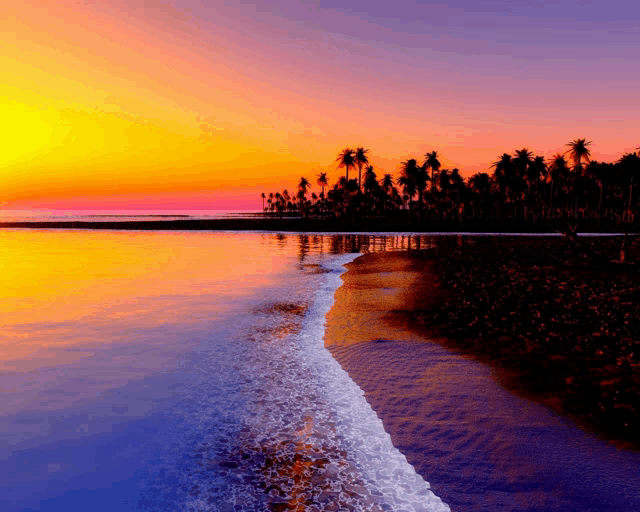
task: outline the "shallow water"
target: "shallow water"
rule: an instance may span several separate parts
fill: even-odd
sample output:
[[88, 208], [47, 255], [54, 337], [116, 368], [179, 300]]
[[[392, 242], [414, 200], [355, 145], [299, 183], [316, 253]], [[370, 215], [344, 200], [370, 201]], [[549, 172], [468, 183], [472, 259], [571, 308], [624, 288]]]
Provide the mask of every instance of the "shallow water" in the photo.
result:
[[333, 353], [349, 369], [359, 364], [366, 365], [367, 372], [351, 372], [372, 406], [380, 415], [394, 443], [421, 474], [428, 474], [433, 491], [457, 511], [493, 510], [510, 511], [615, 511], [640, 509], [640, 455], [621, 451], [580, 430], [568, 420], [558, 416], [543, 406], [513, 395], [496, 384], [489, 368], [478, 362], [463, 358], [433, 343], [387, 340], [358, 344]]

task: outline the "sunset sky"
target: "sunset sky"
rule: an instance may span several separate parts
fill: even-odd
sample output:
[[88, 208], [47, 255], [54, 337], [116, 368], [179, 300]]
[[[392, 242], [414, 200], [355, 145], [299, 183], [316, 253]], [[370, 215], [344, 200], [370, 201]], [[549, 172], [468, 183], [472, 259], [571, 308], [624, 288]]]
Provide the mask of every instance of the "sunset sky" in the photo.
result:
[[580, 137], [592, 141], [592, 158], [611, 162], [640, 145], [640, 3], [623, 0], [550, 0], [348, 1], [238, 0], [232, 1], [28, 0], [2, 3], [0, 10], [0, 100], [3, 113], [0, 142], [0, 208], [124, 209], [260, 209], [259, 193], [294, 188], [301, 175], [315, 183], [317, 172], [328, 172], [331, 185], [342, 173], [333, 162], [342, 147], [360, 145], [370, 149], [371, 161], [379, 174], [396, 171], [399, 162], [437, 149], [444, 167], [458, 167], [464, 176], [487, 170], [500, 154], [524, 147], [546, 156], [565, 149], [563, 144]]

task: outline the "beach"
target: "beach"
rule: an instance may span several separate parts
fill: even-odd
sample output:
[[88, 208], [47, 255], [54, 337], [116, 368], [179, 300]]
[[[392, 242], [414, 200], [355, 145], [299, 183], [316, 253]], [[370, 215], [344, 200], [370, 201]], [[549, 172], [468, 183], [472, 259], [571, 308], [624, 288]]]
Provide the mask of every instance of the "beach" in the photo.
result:
[[[455, 236], [429, 244], [426, 250], [367, 254], [348, 264], [342, 285], [336, 292], [336, 303], [328, 315], [324, 343], [352, 379], [364, 390], [366, 399], [381, 418], [394, 443], [439, 496], [455, 510], [481, 510], [490, 506], [502, 510], [615, 510], [615, 505], [628, 510], [640, 504], [640, 488], [631, 481], [637, 481], [638, 453], [606, 441], [607, 435], [592, 422], [577, 424], [565, 410], [566, 405], [577, 403], [570, 394], [546, 390], [532, 384], [514, 363], [517, 346], [501, 341], [512, 356], [498, 357], [472, 343], [472, 334], [458, 335], [465, 326], [463, 304], [473, 299], [456, 293], [454, 278], [445, 272], [439, 257], [458, 251], [457, 263], [476, 252]], [[548, 241], [543, 241], [539, 247], [548, 248]], [[465, 243], [472, 247], [478, 240]]]

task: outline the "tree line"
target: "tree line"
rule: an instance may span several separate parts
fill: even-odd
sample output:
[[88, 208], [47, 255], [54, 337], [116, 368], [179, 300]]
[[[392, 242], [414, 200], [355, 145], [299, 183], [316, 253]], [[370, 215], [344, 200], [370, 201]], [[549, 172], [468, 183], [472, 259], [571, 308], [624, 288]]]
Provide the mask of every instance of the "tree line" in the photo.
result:
[[459, 222], [470, 219], [507, 220], [530, 222], [557, 219], [591, 219], [598, 222], [616, 223], [633, 222], [640, 205], [640, 195], [633, 185], [640, 182], [640, 151], [627, 153], [614, 163], [599, 162], [591, 159], [590, 141], [577, 139], [568, 143], [566, 152], [557, 154], [547, 160], [525, 148], [502, 154], [491, 166], [490, 172], [481, 172], [464, 179], [457, 168], [442, 168], [437, 150], [426, 153], [422, 162], [412, 158], [403, 161], [396, 177], [389, 173], [379, 176], [369, 158], [369, 150], [362, 147], [344, 149], [336, 156], [337, 168], [344, 169], [344, 174], [330, 188], [327, 173], [318, 173], [316, 182], [321, 191], [309, 194], [311, 182], [303, 176], [293, 192], [262, 193], [263, 211], [275, 216], [294, 212], [303, 216], [362, 217], [378, 217], [396, 215], [399, 210], [406, 210], [408, 221]]

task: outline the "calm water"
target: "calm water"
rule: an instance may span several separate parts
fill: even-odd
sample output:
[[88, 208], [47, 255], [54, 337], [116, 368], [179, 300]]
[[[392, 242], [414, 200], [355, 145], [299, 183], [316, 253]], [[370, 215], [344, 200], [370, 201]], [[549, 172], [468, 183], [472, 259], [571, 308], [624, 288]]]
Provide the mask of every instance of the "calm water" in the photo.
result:
[[[634, 510], [639, 501], [640, 459], [634, 454], [615, 455], [615, 449], [585, 436], [580, 430], [498, 387], [485, 368], [430, 344], [415, 352], [415, 344], [392, 343], [358, 347], [373, 376], [396, 375], [382, 401], [373, 383], [363, 382], [369, 400], [323, 345], [324, 316], [331, 306], [344, 264], [363, 251], [407, 248], [408, 237], [322, 236], [216, 233], [0, 230], [0, 482], [0, 508], [4, 511], [243, 510], [447, 510], [442, 500], [456, 510], [505, 510], [524, 495], [538, 497], [511, 510], [599, 510]], [[385, 430], [395, 433], [409, 423], [423, 427], [396, 443], [419, 470], [417, 475]], [[402, 397], [416, 381], [421, 383], [420, 405]], [[428, 408], [430, 414], [407, 423], [407, 415]], [[411, 245], [434, 243], [424, 236]], [[516, 418], [507, 429], [503, 418]], [[388, 396], [402, 401], [399, 409]]]
[[354, 237], [291, 237], [258, 234], [160, 233], [4, 230], [0, 232], [0, 390], [0, 470], [2, 510], [255, 510], [316, 502], [320, 508], [383, 510], [447, 510], [397, 450], [358, 388], [324, 348], [322, 337], [324, 320], [345, 263], [356, 257], [358, 246]]
[[263, 214], [261, 210], [252, 211], [220, 210], [99, 210], [12, 210], [0, 209], [0, 222], [48, 222], [71, 221], [96, 222], [115, 221], [138, 221], [161, 220], [203, 219], [248, 218]]

